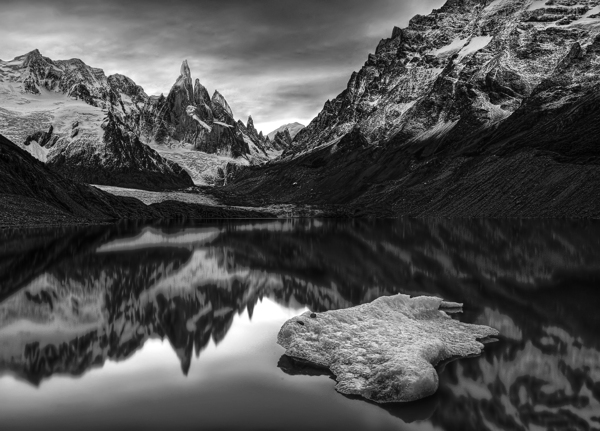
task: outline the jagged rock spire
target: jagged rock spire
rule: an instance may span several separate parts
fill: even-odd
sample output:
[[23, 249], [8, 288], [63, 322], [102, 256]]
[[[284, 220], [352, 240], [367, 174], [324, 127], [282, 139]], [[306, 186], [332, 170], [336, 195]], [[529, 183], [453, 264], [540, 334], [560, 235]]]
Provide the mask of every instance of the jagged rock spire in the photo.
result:
[[233, 118], [233, 113], [229, 105], [224, 97], [216, 90], [215, 91], [212, 97], [212, 103], [221, 107], [229, 116], [229, 117]]
[[211, 100], [208, 92], [206, 88], [200, 83], [199, 79], [196, 79], [194, 86], [194, 103], [198, 106], [205, 105], [210, 106]]
[[181, 76], [186, 77], [191, 79], [191, 74], [189, 66], [187, 60], [184, 60], [181, 66], [180, 73]]
[[184, 60], [181, 66], [180, 75], [171, 91], [172, 92], [174, 91], [175, 87], [179, 87], [185, 91], [185, 97], [190, 103], [193, 99], [193, 95], [194, 95], [193, 91], [191, 73], [188, 64], [187, 60]]

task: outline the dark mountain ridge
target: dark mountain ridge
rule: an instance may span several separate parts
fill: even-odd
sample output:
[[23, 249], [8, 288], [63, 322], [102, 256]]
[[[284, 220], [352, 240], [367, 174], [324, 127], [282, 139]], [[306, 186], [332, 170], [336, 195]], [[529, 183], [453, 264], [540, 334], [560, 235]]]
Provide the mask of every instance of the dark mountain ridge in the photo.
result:
[[148, 219], [195, 218], [266, 217], [270, 215], [264, 212], [212, 207], [168, 201], [148, 206], [136, 199], [115, 196], [88, 185], [80, 183], [64, 177], [4, 137], [0, 134], [0, 226], [63, 224], [80, 224], [103, 223], [126, 219]]

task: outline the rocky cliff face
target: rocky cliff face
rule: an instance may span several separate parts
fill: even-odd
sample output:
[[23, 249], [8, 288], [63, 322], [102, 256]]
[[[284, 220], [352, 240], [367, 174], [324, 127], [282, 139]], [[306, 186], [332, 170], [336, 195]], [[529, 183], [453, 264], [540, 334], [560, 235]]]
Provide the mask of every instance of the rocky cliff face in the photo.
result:
[[272, 142], [272, 146], [277, 149], [283, 151], [287, 150], [291, 148], [293, 139], [288, 129], [277, 132], [274, 136]]
[[426, 16], [415, 16], [406, 29], [395, 28], [391, 38], [382, 40], [358, 73], [353, 73], [346, 90], [333, 100], [326, 102], [323, 110], [312, 123], [295, 138], [298, 150], [319, 146], [342, 136], [358, 125], [371, 143], [385, 142], [394, 137], [405, 142], [423, 142], [435, 137], [462, 138], [502, 123], [532, 97], [540, 93], [561, 70], [570, 67], [571, 71], [561, 82], [562, 87], [582, 85], [578, 92], [598, 82], [593, 76], [598, 66], [595, 61], [598, 30], [600, 26], [600, 1], [479, 0], [449, 0], [443, 7]]
[[[345, 91], [326, 105], [311, 124], [296, 136], [293, 148], [278, 162], [265, 167], [241, 169], [230, 182], [231, 193], [273, 202], [332, 203], [352, 206], [352, 214], [371, 212], [398, 215], [489, 216], [600, 216], [600, 204], [594, 196], [600, 182], [598, 135], [600, 131], [600, 112], [597, 107], [600, 96], [600, 5], [599, 1], [451, 0], [427, 16], [415, 16], [406, 29], [395, 28], [391, 38], [383, 40], [359, 72], [353, 74]], [[342, 150], [354, 139], [353, 151]]]

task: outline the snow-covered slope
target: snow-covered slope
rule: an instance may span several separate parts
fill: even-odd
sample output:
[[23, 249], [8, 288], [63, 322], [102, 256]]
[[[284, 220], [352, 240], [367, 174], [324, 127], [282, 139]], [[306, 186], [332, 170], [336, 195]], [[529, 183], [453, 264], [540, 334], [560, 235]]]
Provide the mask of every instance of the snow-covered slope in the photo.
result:
[[[80, 60], [55, 61], [43, 56], [36, 50], [10, 61], [0, 61], [0, 132], [37, 158], [61, 173], [82, 182], [156, 190], [160, 189], [183, 188], [194, 184], [191, 179], [177, 164], [165, 160], [137, 138], [135, 125], [147, 98], [143, 90], [130, 79], [121, 75], [106, 76], [102, 70], [89, 67]], [[106, 126], [110, 124], [110, 134]]]

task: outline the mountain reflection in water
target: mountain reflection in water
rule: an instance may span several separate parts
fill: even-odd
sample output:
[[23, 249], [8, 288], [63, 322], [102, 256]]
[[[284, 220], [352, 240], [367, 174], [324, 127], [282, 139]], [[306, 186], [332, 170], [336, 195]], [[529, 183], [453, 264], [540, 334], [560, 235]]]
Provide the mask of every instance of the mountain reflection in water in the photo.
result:
[[[211, 388], [215, 405], [220, 396], [230, 404], [227, 408], [255, 419], [243, 428], [304, 429], [332, 426], [352, 409], [370, 419], [359, 428], [397, 426], [413, 429], [471, 430], [600, 429], [600, 228], [598, 223], [539, 220], [535, 221], [447, 220], [342, 221], [295, 220], [264, 222], [197, 224], [161, 226], [128, 225], [4, 233], [0, 245], [0, 374], [0, 406], [20, 402], [5, 388], [28, 385], [42, 395], [55, 379], [88, 374], [112, 366], [117, 370], [157, 349], [168, 356], [159, 340], [167, 340], [181, 367], [180, 376], [191, 374], [192, 362], [227, 362], [238, 380], [257, 372], [250, 396], [235, 396], [233, 377], [221, 372]], [[481, 357], [451, 362], [440, 369], [440, 389], [434, 397], [413, 404], [376, 406], [333, 393], [333, 381], [284, 357], [274, 338], [282, 321], [307, 309], [318, 311], [345, 308], [399, 292], [414, 295], [427, 294], [466, 304], [461, 320], [496, 327], [502, 334], [500, 342], [488, 346]], [[190, 426], [196, 410], [176, 397], [190, 399], [190, 386], [171, 384], [167, 396], [179, 409], [180, 426]], [[268, 407], [286, 397], [310, 410], [310, 402], [322, 404], [290, 421], [289, 412]], [[202, 410], [204, 423], [223, 428], [236, 425], [216, 406]], [[236, 363], [226, 352], [228, 336], [246, 347]], [[76, 423], [83, 428], [106, 425], [91, 416]], [[209, 406], [206, 393], [193, 392], [197, 400]], [[257, 419], [250, 411], [266, 411], [269, 419]], [[127, 412], [141, 392], [120, 408]], [[152, 387], [153, 375], [145, 376], [147, 387]], [[0, 407], [0, 417], [9, 418], [9, 412]], [[75, 384], [92, 385], [85, 378]], [[129, 372], [121, 371], [124, 385]], [[157, 393], [166, 384], [156, 382]], [[244, 330], [244, 337], [231, 335]], [[232, 385], [229, 394], [222, 387]]]

